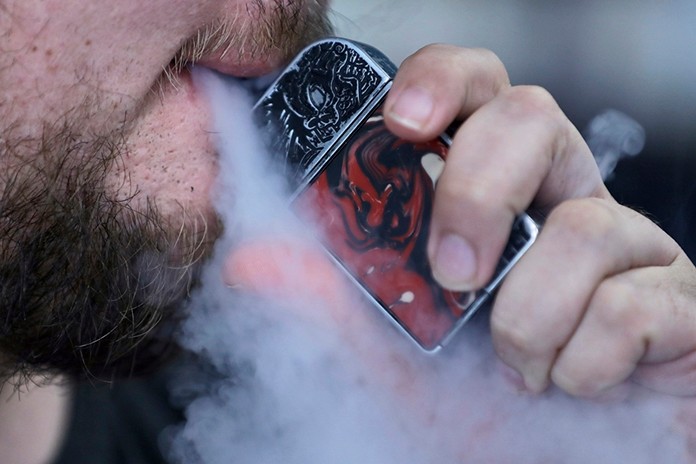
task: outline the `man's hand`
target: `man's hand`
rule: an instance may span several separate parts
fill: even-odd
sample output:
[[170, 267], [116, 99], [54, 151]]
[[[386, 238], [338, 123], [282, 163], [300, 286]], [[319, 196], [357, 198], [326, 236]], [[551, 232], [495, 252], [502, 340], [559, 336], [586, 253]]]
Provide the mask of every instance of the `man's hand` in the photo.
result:
[[428, 252], [436, 280], [449, 289], [470, 290], [483, 286], [492, 275], [515, 217], [530, 207], [548, 216], [536, 243], [509, 275], [499, 291], [491, 318], [494, 344], [502, 360], [520, 373], [528, 390], [540, 393], [552, 382], [573, 395], [595, 396], [630, 379], [660, 391], [686, 395], [696, 395], [696, 269], [676, 243], [647, 218], [618, 204], [605, 188], [588, 146], [549, 94], [539, 87], [511, 86], [502, 63], [491, 52], [435, 45], [424, 48], [403, 62], [385, 106], [385, 119], [392, 132], [415, 142], [434, 138], [456, 120], [465, 120], [455, 135], [444, 172], [438, 181]]

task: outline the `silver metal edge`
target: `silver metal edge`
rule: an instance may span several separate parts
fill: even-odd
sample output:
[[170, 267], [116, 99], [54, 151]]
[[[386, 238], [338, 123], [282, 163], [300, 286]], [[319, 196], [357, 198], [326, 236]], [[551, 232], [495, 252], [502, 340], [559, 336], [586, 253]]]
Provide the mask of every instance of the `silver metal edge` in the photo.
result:
[[346, 129], [329, 144], [327, 146], [307, 169], [307, 174], [291, 197], [291, 202], [319, 175], [329, 162], [331, 162], [337, 152], [352, 135], [355, 129], [365, 122], [367, 116], [373, 112], [382, 102], [391, 87], [392, 82], [390, 81], [385, 83], [372, 99], [352, 118]]
[[[362, 48], [361, 44], [350, 40], [337, 37], [330, 37], [312, 43], [305, 47], [288, 65], [285, 70], [296, 69], [299, 62], [307, 52], [317, 46], [327, 43], [339, 43], [349, 47], [365, 60], [375, 73], [381, 77], [381, 83], [373, 93], [366, 104], [348, 120], [341, 133], [327, 143], [305, 170], [305, 175], [290, 198], [291, 202], [300, 193], [333, 156], [336, 147], [341, 145], [350, 135], [355, 127], [362, 123], [366, 115], [376, 107], [391, 86], [393, 76], [388, 72], [368, 53]], [[263, 101], [273, 93], [285, 74], [284, 70], [251, 108], [253, 113]]]
[[330, 37], [313, 42], [300, 51], [278, 76], [269, 86], [267, 90], [262, 94], [252, 108], [252, 111], [256, 109], [263, 100], [271, 94], [285, 73], [285, 70], [296, 68], [298, 63], [309, 50], [316, 46], [326, 43], [335, 42], [343, 44], [352, 48], [358, 52], [374, 69], [378, 70], [378, 73], [383, 77], [385, 82], [391, 81], [392, 76], [388, 73], [366, 52], [362, 48], [359, 43], [346, 39], [338, 37]]
[[[375, 92], [367, 104], [349, 120], [343, 131], [336, 137], [317, 155], [315, 159], [307, 168], [305, 177], [290, 198], [291, 203], [299, 195], [333, 158], [336, 150], [344, 144], [358, 126], [363, 123], [366, 117], [382, 103], [392, 84], [392, 76], [383, 69], [358, 43], [342, 38], [332, 37], [315, 42], [304, 48], [285, 69], [295, 67], [309, 49], [322, 43], [337, 42], [350, 47], [358, 53], [377, 73], [383, 77], [383, 84]], [[378, 307], [391, 323], [425, 354], [435, 354], [448, 344], [460, 329], [474, 316], [487, 300], [491, 298], [492, 294], [512, 268], [521, 258], [536, 240], [540, 227], [528, 214], [522, 213], [521, 218], [530, 238], [516, 255], [486, 287], [478, 291], [480, 295], [468, 308], [464, 316], [459, 319], [437, 345], [432, 348], [426, 348], [382, 305], [342, 263], [330, 250], [323, 246], [329, 256], [349, 279], [354, 283], [373, 305]], [[253, 110], [257, 108], [265, 98], [271, 94], [283, 75], [282, 72], [254, 105]], [[441, 138], [450, 147], [452, 139], [446, 134], [441, 134]]]
[[522, 257], [531, 246], [535, 242], [539, 232], [539, 226], [528, 214], [524, 213], [519, 216], [519, 217], [530, 236], [529, 240], [525, 244], [514, 257], [501, 271], [484, 289], [488, 294], [493, 293], [500, 284], [504, 278], [514, 266]]
[[519, 216], [530, 237], [514, 257], [488, 285], [481, 290], [477, 291], [481, 293], [478, 298], [467, 307], [466, 314], [456, 321], [457, 322], [443, 338], [440, 343], [440, 347], [446, 346], [463, 326], [477, 313], [484, 303], [493, 298], [493, 294], [504, 278], [514, 266], [534, 243], [538, 235], [540, 227], [528, 214], [524, 213]]
[[[342, 262], [339, 258], [334, 255], [327, 247], [323, 245], [321, 240], [315, 236], [322, 247], [330, 258], [347, 278], [357, 287], [364, 297], [366, 297], [369, 303], [378, 308], [383, 315], [390, 323], [393, 326], [423, 353], [431, 355], [437, 353], [445, 345], [441, 341], [432, 348], [426, 348], [401, 324], [398, 321], [388, 310], [385, 306], [380, 303], [368, 290], [359, 279], [352, 274]], [[452, 335], [450, 331], [445, 337], [446, 339]]]

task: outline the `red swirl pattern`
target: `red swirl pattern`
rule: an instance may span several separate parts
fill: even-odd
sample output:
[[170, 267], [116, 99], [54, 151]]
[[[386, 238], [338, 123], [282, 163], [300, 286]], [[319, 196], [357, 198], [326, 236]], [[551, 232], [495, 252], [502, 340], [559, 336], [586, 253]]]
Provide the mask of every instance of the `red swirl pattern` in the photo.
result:
[[442, 160], [446, 158], [448, 147], [440, 140], [416, 144], [397, 138], [388, 131], [378, 112], [358, 129], [327, 165], [325, 169], [297, 199], [294, 206], [299, 210], [312, 211], [318, 220], [326, 247], [387, 311], [426, 349], [436, 348], [464, 312], [457, 301], [470, 302], [471, 294], [455, 294], [439, 287], [432, 278], [425, 250], [434, 193], [433, 179], [422, 164], [423, 156], [434, 154]]

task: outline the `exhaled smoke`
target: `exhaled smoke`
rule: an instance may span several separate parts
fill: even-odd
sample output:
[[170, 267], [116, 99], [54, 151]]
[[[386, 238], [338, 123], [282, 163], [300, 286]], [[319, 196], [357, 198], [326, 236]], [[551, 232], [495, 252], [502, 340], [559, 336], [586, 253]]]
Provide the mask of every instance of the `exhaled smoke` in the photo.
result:
[[643, 391], [632, 391], [623, 402], [598, 403], [573, 399], [555, 390], [534, 398], [518, 391], [505, 378], [494, 356], [483, 314], [460, 332], [455, 341], [438, 355], [424, 355], [344, 282], [312, 244], [311, 234], [288, 212], [283, 180], [271, 170], [255, 137], [244, 92], [211, 74], [197, 74], [197, 81], [209, 92], [217, 117], [221, 169], [216, 202], [225, 223], [225, 234], [205, 275], [205, 285], [192, 297], [191, 314], [182, 331], [182, 343], [207, 361], [205, 366], [182, 376], [174, 386], [174, 394], [188, 399], [186, 424], [170, 435], [169, 451], [172, 461], [186, 463], [320, 464], [529, 463], [635, 464], [688, 462], [686, 433], [678, 416], [679, 402]]
[[603, 179], [609, 181], [618, 162], [623, 158], [638, 155], [644, 148], [646, 137], [643, 127], [636, 121], [627, 115], [616, 110], [611, 109], [603, 112], [593, 118], [588, 125], [584, 135], [588, 145], [593, 153]]

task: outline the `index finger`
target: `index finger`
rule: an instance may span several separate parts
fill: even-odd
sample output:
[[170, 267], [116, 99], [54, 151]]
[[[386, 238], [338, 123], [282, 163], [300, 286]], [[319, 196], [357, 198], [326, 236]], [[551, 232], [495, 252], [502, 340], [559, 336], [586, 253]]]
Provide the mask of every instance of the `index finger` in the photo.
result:
[[384, 116], [388, 128], [398, 136], [413, 141], [428, 141], [438, 136], [456, 119], [464, 119], [510, 85], [506, 69], [497, 56], [489, 50], [481, 49], [471, 49], [439, 44], [424, 47], [404, 61], [396, 75], [391, 89], [385, 103]]
[[532, 205], [546, 212], [567, 199], [593, 196], [610, 199], [610, 195], [604, 186], [591, 153], [580, 134], [559, 108], [553, 97], [541, 88], [517, 86], [504, 90], [468, 118], [456, 134], [443, 172], [437, 184], [428, 249], [435, 278], [446, 288], [462, 291], [480, 288], [491, 277], [509, 234], [514, 218]]

